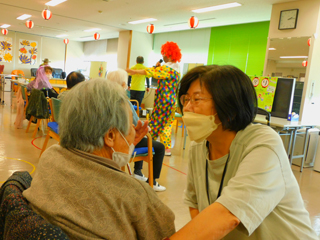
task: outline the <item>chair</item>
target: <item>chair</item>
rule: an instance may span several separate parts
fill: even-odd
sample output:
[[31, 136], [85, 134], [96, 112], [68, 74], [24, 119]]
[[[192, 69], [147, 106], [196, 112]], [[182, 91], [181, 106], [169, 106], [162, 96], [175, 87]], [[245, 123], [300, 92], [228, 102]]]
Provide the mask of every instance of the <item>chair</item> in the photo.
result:
[[[11, 73], [11, 75], [18, 75], [20, 77], [24, 77], [25, 75], [23, 71], [21, 70], [13, 70]], [[17, 83], [13, 83], [12, 87], [14, 92], [17, 92], [18, 90], [18, 85]], [[12, 78], [11, 76], [12, 80], [16, 80], [16, 77], [12, 76]]]
[[36, 77], [37, 68], [31, 68], [30, 71], [31, 71], [31, 75], [32, 77]]
[[176, 108], [175, 116], [176, 124], [176, 128], [175, 133], [177, 133], [179, 124], [179, 121], [183, 122], [182, 123], [182, 138], [184, 135], [184, 123], [182, 118], [182, 114], [179, 106], [178, 105], [177, 103]]
[[[153, 158], [154, 150], [152, 147], [152, 138], [150, 134], [149, 133], [146, 135], [148, 139], [147, 149], [146, 147], [140, 148], [135, 148], [134, 153], [135, 155], [136, 153], [135, 157], [131, 158], [130, 162], [133, 162], [144, 161], [148, 163], [148, 172], [149, 184], [153, 189]], [[129, 164], [127, 164], [128, 171], [131, 176], [132, 174], [131, 169]], [[124, 172], [125, 170], [125, 166], [121, 168]]]
[[133, 105], [138, 117], [139, 117], [139, 109], [140, 111], [139, 102], [138, 101], [134, 99], [130, 99], [131, 104], [132, 103], [136, 103], [134, 104]]
[[24, 117], [26, 113], [26, 109], [27, 107], [29, 102], [28, 99], [28, 94], [27, 89], [26, 87], [21, 85], [21, 91], [22, 97], [25, 103], [24, 104]]
[[32, 89], [28, 105], [26, 109], [26, 116], [27, 120], [29, 117], [29, 123], [27, 127], [26, 132], [27, 133], [30, 127], [31, 123], [34, 119], [37, 119], [37, 123], [36, 127], [32, 136], [33, 138], [35, 137], [39, 127], [42, 120], [46, 119], [47, 123], [49, 122], [49, 112], [47, 98], [45, 97], [43, 92], [37, 89]]
[[61, 102], [60, 100], [54, 98], [50, 98], [52, 99], [49, 99], [49, 103], [51, 111], [52, 122], [49, 122], [48, 125], [48, 132], [45, 140], [39, 157], [40, 157], [45, 150], [50, 137], [51, 137], [57, 141], [60, 142], [59, 131], [58, 124], [57, 120], [59, 119], [59, 114]]
[[271, 118], [271, 113], [266, 110], [262, 108], [257, 108], [257, 114], [266, 115], [267, 125], [270, 126]]
[[70, 238], [63, 232], [61, 228], [51, 224], [35, 212], [28, 203], [27, 199], [22, 195], [23, 191], [29, 188], [31, 184], [32, 178], [28, 172], [19, 172], [15, 171], [0, 188], [0, 239], [35, 239], [42, 240], [46, 239], [67, 240]]

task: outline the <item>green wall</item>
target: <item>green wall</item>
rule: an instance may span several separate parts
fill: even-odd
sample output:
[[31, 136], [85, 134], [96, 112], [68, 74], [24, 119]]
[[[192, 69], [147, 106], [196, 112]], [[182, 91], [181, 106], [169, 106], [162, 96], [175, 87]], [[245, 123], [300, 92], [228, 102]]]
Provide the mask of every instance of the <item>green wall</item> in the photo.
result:
[[239, 68], [248, 75], [256, 75], [261, 76], [263, 73], [269, 27], [269, 21], [263, 22], [217, 27], [211, 28], [211, 32], [207, 64], [229, 65], [233, 65]]

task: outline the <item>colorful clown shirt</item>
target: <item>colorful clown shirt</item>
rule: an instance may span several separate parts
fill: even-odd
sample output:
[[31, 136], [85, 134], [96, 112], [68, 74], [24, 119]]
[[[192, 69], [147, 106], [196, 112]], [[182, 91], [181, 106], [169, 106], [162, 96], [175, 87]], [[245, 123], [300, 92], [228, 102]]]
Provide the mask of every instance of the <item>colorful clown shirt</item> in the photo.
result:
[[164, 128], [174, 115], [176, 102], [176, 93], [178, 85], [180, 79], [180, 75], [179, 70], [174, 66], [178, 66], [178, 64], [169, 64], [155, 68], [146, 68], [147, 77], [152, 77], [158, 80], [158, 87], [155, 93], [155, 98], [154, 107], [151, 118], [150, 122], [150, 126], [152, 130], [151, 134], [153, 138], [157, 138], [160, 135]]

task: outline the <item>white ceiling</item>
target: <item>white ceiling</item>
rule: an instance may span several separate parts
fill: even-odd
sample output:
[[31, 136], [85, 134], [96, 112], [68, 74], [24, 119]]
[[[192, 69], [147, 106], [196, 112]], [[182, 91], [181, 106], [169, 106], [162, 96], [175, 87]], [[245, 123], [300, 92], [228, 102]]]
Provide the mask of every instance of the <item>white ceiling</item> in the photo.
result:
[[[93, 40], [94, 31], [90, 33], [82, 31], [91, 28], [101, 28], [100, 33], [101, 39], [116, 38], [121, 30], [133, 30], [142, 32], [146, 32], [146, 26], [150, 23], [144, 23], [136, 25], [127, 24], [130, 21], [151, 18], [155, 18], [159, 21], [152, 22], [155, 26], [155, 33], [188, 29], [188, 19], [194, 15], [200, 19], [199, 28], [209, 27], [270, 20], [272, 4], [284, 2], [290, 2], [290, 0], [180, 0], [69, 0], [54, 7], [49, 7], [53, 14], [51, 20], [44, 20], [40, 14], [49, 0], [0, 0], [0, 25], [5, 24], [11, 24], [8, 30], [34, 34], [52, 37], [63, 34], [67, 34], [70, 40], [83, 41]], [[243, 6], [234, 8], [204, 13], [195, 14], [190, 10], [228, 3], [235, 1], [240, 2]], [[16, 18], [23, 14], [30, 14], [35, 25], [33, 29], [28, 29], [25, 25], [25, 20], [17, 20]]]

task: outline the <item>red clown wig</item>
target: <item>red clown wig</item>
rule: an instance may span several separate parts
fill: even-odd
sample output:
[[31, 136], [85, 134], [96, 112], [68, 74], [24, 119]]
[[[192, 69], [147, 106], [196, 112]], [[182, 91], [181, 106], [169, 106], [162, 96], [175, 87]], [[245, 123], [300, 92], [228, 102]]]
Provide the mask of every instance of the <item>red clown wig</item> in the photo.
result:
[[182, 57], [181, 50], [177, 44], [178, 43], [172, 42], [166, 42], [166, 43], [162, 45], [161, 50], [161, 54], [171, 59], [172, 62], [180, 62]]

